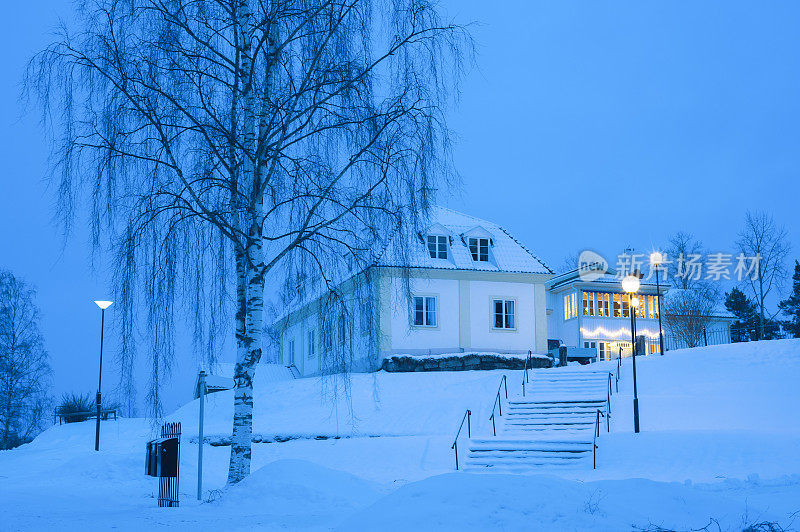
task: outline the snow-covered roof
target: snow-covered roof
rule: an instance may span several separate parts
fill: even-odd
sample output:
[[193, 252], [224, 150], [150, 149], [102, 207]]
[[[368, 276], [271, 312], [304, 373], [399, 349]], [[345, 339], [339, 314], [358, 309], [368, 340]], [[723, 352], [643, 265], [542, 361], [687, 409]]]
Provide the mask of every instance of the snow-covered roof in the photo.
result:
[[[206, 386], [209, 393], [230, 389], [232, 389], [234, 384], [233, 377], [235, 364], [231, 363], [215, 363], [212, 369], [206, 366], [200, 368], [207, 372], [206, 381]], [[294, 379], [291, 370], [287, 367], [279, 364], [263, 363], [259, 363], [256, 367], [255, 373], [257, 381], [261, 384], [279, 382]], [[194, 398], [199, 397], [199, 376], [195, 379], [194, 392]]]
[[[395, 234], [384, 251], [376, 260], [375, 265], [381, 267], [401, 266], [404, 262], [400, 257], [405, 257], [407, 261], [406, 266], [421, 268], [547, 274], [553, 273], [545, 263], [513, 237], [498, 224], [439, 206], [433, 206], [430, 211], [427, 226], [417, 234]], [[491, 239], [488, 262], [473, 260], [468, 245], [469, 236]], [[448, 236], [448, 259], [431, 258], [427, 245], [428, 234]]]
[[[616, 270], [609, 268], [603, 273], [598, 272], [596, 277], [592, 276], [584, 279], [580, 276], [579, 269], [576, 268], [552, 278], [547, 283], [548, 290], [562, 289], [577, 283], [582, 285], [589, 284], [594, 284], [621, 285], [622, 278]], [[670, 289], [669, 285], [662, 282], [657, 288], [655, 280], [641, 279], [640, 283], [641, 289], [656, 291], [658, 288], [663, 295]]]

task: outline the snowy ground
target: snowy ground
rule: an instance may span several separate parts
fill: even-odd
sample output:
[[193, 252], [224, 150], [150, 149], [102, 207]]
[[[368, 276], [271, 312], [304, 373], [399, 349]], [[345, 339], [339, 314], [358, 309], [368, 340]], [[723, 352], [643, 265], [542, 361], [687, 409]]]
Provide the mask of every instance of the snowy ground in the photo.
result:
[[[252, 477], [235, 488], [224, 488], [229, 447], [205, 445], [205, 503], [195, 502], [197, 402], [190, 403], [169, 417], [183, 423], [180, 509], [156, 509], [156, 481], [143, 475], [144, 444], [154, 434], [147, 420], [104, 421], [101, 453], [93, 452], [94, 426], [91, 422], [51, 428], [26, 447], [0, 453], [0, 530], [109, 530], [143, 530], [162, 527], [191, 530], [306, 529], [324, 530], [491, 529], [639, 530], [678, 529], [740, 530], [765, 520], [800, 529], [800, 476], [800, 339], [676, 351], [637, 360], [642, 434], [632, 434], [632, 386], [630, 361], [624, 364], [620, 392], [613, 400], [612, 433], [601, 437], [597, 470], [546, 470], [534, 475], [465, 474], [453, 472], [452, 438], [465, 408], [473, 410], [473, 436], [490, 435], [487, 420], [502, 373], [508, 375], [509, 397], [520, 394], [521, 371], [357, 375], [338, 389], [339, 401], [331, 399], [335, 382], [309, 379], [270, 384], [257, 390], [255, 433], [265, 441], [293, 438], [286, 442], [254, 444]], [[230, 433], [230, 395], [221, 393], [208, 398], [206, 441], [221, 442]]]

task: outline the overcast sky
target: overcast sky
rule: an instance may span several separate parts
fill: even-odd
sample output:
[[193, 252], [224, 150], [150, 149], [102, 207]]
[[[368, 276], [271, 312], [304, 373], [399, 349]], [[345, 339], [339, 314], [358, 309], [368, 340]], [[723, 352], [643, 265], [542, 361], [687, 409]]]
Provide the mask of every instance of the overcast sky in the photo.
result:
[[[457, 22], [477, 22], [472, 31], [479, 46], [477, 64], [464, 81], [461, 102], [450, 113], [450, 126], [456, 133], [455, 163], [464, 181], [460, 191], [442, 191], [444, 205], [500, 223], [550, 265], [558, 266], [566, 256], [587, 248], [610, 254], [630, 245], [642, 250], [660, 246], [677, 230], [691, 231], [713, 251], [731, 251], [746, 210], [767, 210], [790, 232], [793, 259], [800, 256], [800, 225], [797, 214], [800, 185], [800, 3], [792, 1], [525, 1], [445, 0], [442, 5]], [[38, 0], [4, 5], [6, 23], [0, 37], [0, 152], [4, 166], [0, 184], [0, 264], [38, 287], [44, 337], [52, 357], [55, 391], [93, 392], [96, 387], [99, 311], [90, 301], [110, 294], [101, 255], [93, 257], [82, 229], [64, 244], [60, 228], [52, 223], [54, 197], [46, 187], [47, 147], [35, 116], [22, 116], [17, 96], [25, 61], [52, 38], [48, 34], [60, 18], [70, 18], [72, 1]], [[166, 400], [168, 409], [187, 400], [195, 367], [191, 355], [182, 349], [175, 382]], [[114, 342], [111, 338], [108, 371], [113, 374]]]

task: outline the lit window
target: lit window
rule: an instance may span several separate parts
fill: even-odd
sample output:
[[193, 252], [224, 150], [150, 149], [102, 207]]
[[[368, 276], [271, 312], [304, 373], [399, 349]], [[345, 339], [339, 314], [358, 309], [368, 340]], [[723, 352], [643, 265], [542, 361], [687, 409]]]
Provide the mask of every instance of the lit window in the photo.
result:
[[428, 249], [431, 258], [447, 259], [447, 236], [432, 235], [428, 235], [427, 240]]
[[582, 301], [583, 315], [586, 316], [590, 315], [589, 312], [589, 300], [590, 294], [584, 291], [583, 293], [582, 291]]
[[603, 314], [606, 318], [610, 316], [610, 294], [608, 293], [604, 293], [603, 296]]
[[629, 295], [627, 294], [623, 294], [622, 297], [622, 317], [630, 317], [629, 312]]
[[308, 358], [311, 359], [316, 356], [316, 340], [315, 335], [313, 330], [307, 332], [308, 340], [308, 348], [307, 352], [308, 354]]
[[648, 316], [651, 320], [655, 317], [654, 314], [653, 303], [654, 297], [652, 296], [648, 296], [647, 298]]
[[621, 294], [615, 293], [617, 294], [613, 294], [613, 317], [622, 317]]
[[573, 318], [577, 317], [577, 294], [572, 292], [571, 297], [571, 317]]
[[437, 311], [436, 298], [428, 296], [419, 296], [413, 298], [413, 323], [415, 326], [430, 327], [437, 327]]
[[660, 311], [659, 304], [659, 296], [653, 296], [654, 303], [655, 317], [656, 318], [660, 317], [659, 316]]
[[489, 246], [489, 239], [485, 238], [469, 238], [469, 246], [470, 252], [474, 261], [488, 262], [489, 258], [488, 252]]
[[515, 329], [515, 304], [514, 300], [506, 300], [496, 299], [493, 300], [494, 314], [494, 328], [499, 329]]

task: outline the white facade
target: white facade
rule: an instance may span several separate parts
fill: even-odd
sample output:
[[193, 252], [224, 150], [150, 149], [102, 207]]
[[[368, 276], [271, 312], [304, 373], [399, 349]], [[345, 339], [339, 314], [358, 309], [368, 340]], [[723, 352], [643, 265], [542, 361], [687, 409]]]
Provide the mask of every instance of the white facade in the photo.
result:
[[343, 301], [334, 301], [324, 296], [299, 306], [276, 324], [279, 338], [279, 362], [286, 365], [294, 364], [303, 376], [344, 369], [371, 370], [379, 368], [383, 357], [394, 354], [432, 354], [471, 351], [494, 351], [512, 353], [547, 352], [546, 282], [553, 274], [540, 260], [496, 224], [437, 207], [425, 232], [401, 238], [398, 234], [388, 243], [376, 263], [339, 286]]

